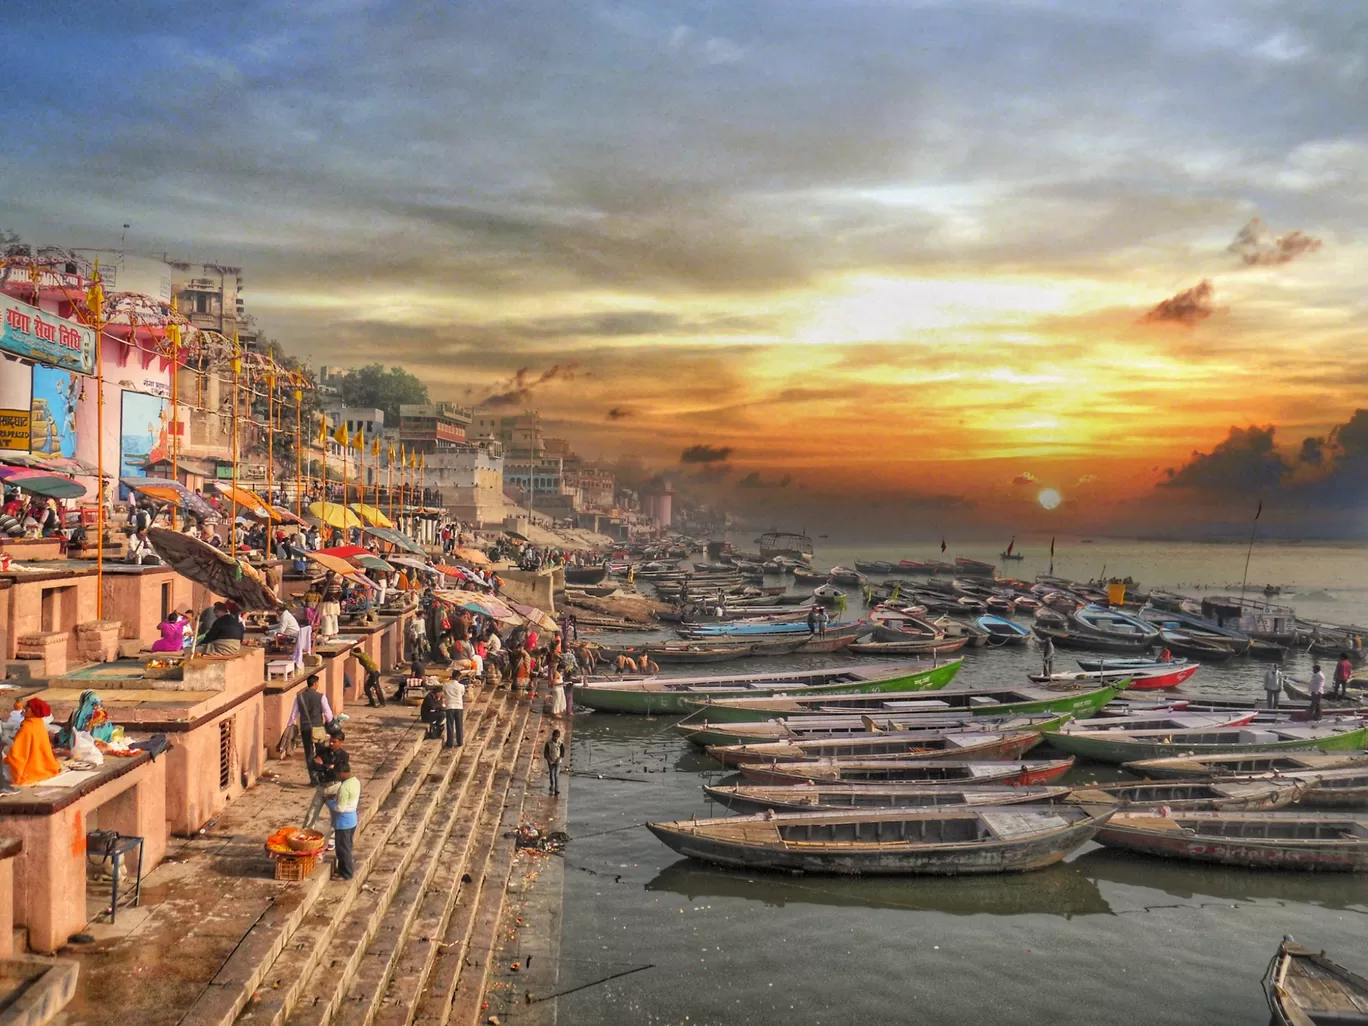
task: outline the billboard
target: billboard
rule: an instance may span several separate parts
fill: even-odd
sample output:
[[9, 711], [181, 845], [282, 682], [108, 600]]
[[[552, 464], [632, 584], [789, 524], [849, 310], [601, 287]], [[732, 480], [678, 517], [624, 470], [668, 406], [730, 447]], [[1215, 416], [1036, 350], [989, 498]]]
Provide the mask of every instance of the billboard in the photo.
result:
[[[124, 389], [121, 394], [121, 426], [118, 476], [144, 476], [147, 463], [166, 457], [167, 450], [168, 399]], [[120, 486], [120, 497], [127, 500], [128, 490]]]
[[31, 412], [31, 450], [34, 455], [42, 457], [74, 457], [77, 452], [78, 435], [76, 422], [77, 406], [82, 390], [82, 378], [73, 371], [39, 365], [32, 367]]
[[31, 360], [53, 364], [87, 374], [94, 373], [95, 335], [93, 329], [44, 311], [0, 293], [0, 349]]

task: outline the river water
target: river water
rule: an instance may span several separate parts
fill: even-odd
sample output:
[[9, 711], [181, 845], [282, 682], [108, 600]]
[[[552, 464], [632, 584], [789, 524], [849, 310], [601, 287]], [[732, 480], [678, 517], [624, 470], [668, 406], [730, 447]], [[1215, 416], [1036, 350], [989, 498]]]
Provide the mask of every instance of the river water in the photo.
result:
[[[674, 720], [581, 712], [575, 717], [560, 990], [560, 1023], [804, 1024], [865, 1022], [1041, 1024], [1151, 1023], [1254, 1024], [1269, 1021], [1259, 979], [1281, 936], [1288, 933], [1362, 972], [1368, 965], [1361, 946], [1368, 920], [1368, 886], [1358, 877], [1226, 870], [1126, 855], [1089, 844], [1053, 868], [1023, 875], [937, 879], [859, 879], [742, 873], [681, 859], [640, 825], [649, 820], [727, 815], [704, 799], [699, 785], [725, 779], [719, 764], [692, 749], [668, 728]], [[1284, 600], [1308, 616], [1344, 621], [1368, 621], [1368, 550], [1358, 547], [1256, 546], [1249, 581], [1282, 585]], [[1127, 573], [1152, 588], [1239, 590], [1244, 547], [1099, 541], [1084, 557], [1056, 553], [1055, 572], [1082, 577]], [[1033, 649], [968, 649], [955, 685], [1019, 684], [1040, 665]], [[1201, 668], [1183, 692], [1253, 696], [1259, 693], [1263, 664], [1238, 660]], [[868, 559], [918, 558], [915, 550], [818, 553], [817, 566]], [[1046, 568], [1029, 552], [1010, 573], [1027, 579]], [[1082, 766], [1071, 772], [1073, 781], [1117, 776], [1106, 767]], [[1284, 668], [1305, 678], [1310, 660], [1299, 655]], [[855, 661], [845, 657], [806, 657], [802, 665]], [[746, 672], [753, 667], [735, 662], [727, 672]], [[1060, 652], [1056, 667], [1068, 666], [1071, 654]]]

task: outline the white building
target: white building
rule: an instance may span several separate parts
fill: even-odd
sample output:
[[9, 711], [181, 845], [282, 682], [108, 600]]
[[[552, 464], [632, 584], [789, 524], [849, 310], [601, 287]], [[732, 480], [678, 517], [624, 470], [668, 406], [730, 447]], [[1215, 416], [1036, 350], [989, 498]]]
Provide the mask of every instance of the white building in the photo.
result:
[[501, 524], [504, 517], [504, 462], [502, 458], [491, 454], [484, 448], [469, 446], [461, 449], [438, 451], [424, 455], [424, 480], [427, 487], [440, 490], [444, 506], [459, 520], [480, 524]]

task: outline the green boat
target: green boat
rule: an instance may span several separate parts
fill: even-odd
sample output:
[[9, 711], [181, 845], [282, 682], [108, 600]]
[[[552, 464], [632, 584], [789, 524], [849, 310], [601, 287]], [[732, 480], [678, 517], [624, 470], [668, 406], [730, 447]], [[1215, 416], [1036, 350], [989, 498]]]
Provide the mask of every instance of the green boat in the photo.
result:
[[[763, 743], [773, 741], [869, 736], [871, 732], [861, 717], [837, 717], [830, 720], [823, 717], [801, 717], [792, 721], [774, 720], [761, 723], [690, 724], [688, 719], [674, 723], [674, 729], [692, 744], [702, 748]], [[878, 725], [879, 730], [978, 731], [1055, 730], [1071, 720], [1072, 713], [1058, 715], [1040, 714], [988, 719], [967, 715], [952, 719], [919, 716], [898, 721], [881, 720]]]
[[1057, 750], [1097, 761], [1119, 764], [1142, 760], [1230, 753], [1259, 753], [1289, 750], [1342, 751], [1362, 751], [1368, 738], [1368, 726], [1345, 730], [1331, 725], [1295, 724], [1268, 726], [1253, 724], [1249, 726], [1148, 732], [1108, 731], [1073, 733], [1066, 731], [1045, 731], [1045, 742]]
[[686, 713], [692, 709], [691, 702], [706, 702], [720, 698], [769, 696], [795, 693], [807, 696], [837, 696], [855, 694], [930, 691], [945, 687], [959, 670], [960, 659], [933, 667], [921, 662], [894, 664], [865, 664], [810, 671], [792, 671], [740, 676], [660, 677], [623, 681], [601, 680], [574, 688], [574, 702], [597, 710], [645, 715]]
[[708, 699], [690, 696], [681, 703], [693, 712], [681, 725], [698, 726], [706, 724], [754, 722], [804, 716], [868, 715], [880, 721], [895, 718], [901, 720], [917, 715], [936, 716], [967, 714], [982, 718], [1034, 713], [1070, 714], [1076, 719], [1090, 718], [1128, 685], [1129, 680], [1099, 688], [1084, 690], [1035, 687], [943, 690], [925, 698], [881, 695], [814, 696], [806, 692], [762, 697], [735, 697]]

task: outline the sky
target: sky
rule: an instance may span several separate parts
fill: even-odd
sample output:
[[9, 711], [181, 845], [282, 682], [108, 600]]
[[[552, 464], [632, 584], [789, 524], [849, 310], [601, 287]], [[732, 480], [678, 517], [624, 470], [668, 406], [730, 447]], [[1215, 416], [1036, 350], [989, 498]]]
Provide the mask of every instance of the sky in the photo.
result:
[[829, 0], [457, 3], [333, 0], [205, 4], [54, 1], [0, 11], [1, 78], [12, 101], [0, 145], [0, 224], [32, 242], [91, 247], [125, 244], [133, 251], [244, 265], [248, 307], [268, 334], [319, 364], [402, 363], [438, 397], [472, 402], [508, 392], [588, 457], [636, 455], [722, 503], [775, 519], [840, 524], [1102, 529], [1247, 520], [1256, 502], [1303, 534], [1359, 532], [1368, 495], [1354, 412], [1368, 401], [1368, 8], [1358, 3]]

